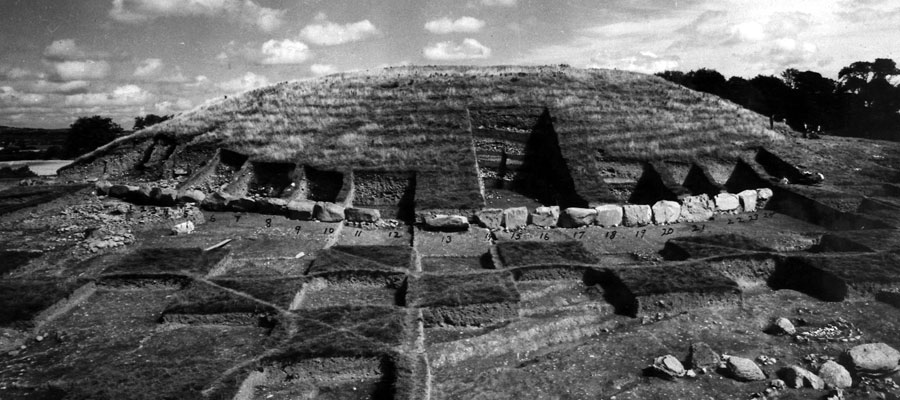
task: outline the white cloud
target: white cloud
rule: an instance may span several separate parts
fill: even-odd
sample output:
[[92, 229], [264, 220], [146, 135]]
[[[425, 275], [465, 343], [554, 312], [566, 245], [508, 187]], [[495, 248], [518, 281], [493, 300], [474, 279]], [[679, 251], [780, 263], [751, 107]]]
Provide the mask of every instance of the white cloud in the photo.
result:
[[476, 32], [482, 29], [485, 25], [484, 21], [472, 17], [464, 16], [455, 20], [445, 17], [440, 19], [429, 21], [424, 26], [426, 30], [433, 33], [440, 34], [444, 34], [456, 32]]
[[85, 57], [85, 52], [77, 46], [73, 39], [61, 39], [53, 42], [44, 49], [44, 56], [49, 59], [56, 60], [70, 60], [81, 59]]
[[86, 91], [90, 84], [86, 81], [82, 80], [78, 80], [66, 82], [55, 82], [44, 80], [38, 80], [29, 84], [28, 89], [30, 92], [37, 93], [51, 93], [72, 94]]
[[592, 68], [597, 68], [616, 69], [650, 74], [667, 70], [673, 70], [678, 68], [680, 61], [677, 56], [662, 57], [652, 52], [644, 51], [637, 54], [630, 55], [623, 57], [611, 56], [608, 54], [597, 55], [591, 59], [592, 63], [587, 67]]
[[221, 89], [231, 93], [242, 92], [269, 85], [270, 84], [268, 80], [265, 76], [255, 74], [251, 72], [247, 72], [244, 76], [220, 83], [217, 86]]
[[308, 46], [303, 42], [286, 39], [284, 40], [269, 40], [263, 44], [260, 51], [262, 57], [257, 61], [261, 64], [268, 65], [300, 64], [309, 59], [311, 55]]
[[154, 104], [154, 109], [159, 113], [165, 114], [174, 113], [190, 109], [193, 107], [193, 103], [188, 99], [183, 98], [179, 98], [174, 101], [167, 100]]
[[46, 47], [43, 53], [44, 58], [51, 61], [66, 61], [75, 60], [98, 59], [109, 58], [109, 53], [100, 51], [88, 51], [82, 48], [76, 43], [74, 39], [61, 39], [54, 41]]
[[255, 26], [264, 31], [270, 32], [279, 27], [283, 22], [284, 11], [260, 6], [250, 0], [113, 0], [113, 6], [108, 15], [116, 21], [127, 23], [140, 23], [163, 17], [178, 16], [182, 17], [191, 16], [197, 16], [216, 17], [223, 16], [233, 20]]
[[155, 58], [149, 58], [140, 62], [133, 74], [133, 76], [138, 77], [147, 77], [152, 76], [156, 74], [162, 70], [164, 64], [161, 59]]
[[343, 24], [343, 25], [331, 22], [324, 22], [320, 24], [316, 24], [308, 25], [302, 29], [300, 33], [301, 37], [314, 44], [326, 46], [335, 45], [362, 40], [375, 35], [379, 33], [378, 29], [368, 20], [363, 20], [353, 23]]
[[517, 4], [517, 0], [481, 0], [481, 3], [487, 6], [514, 6]]
[[766, 37], [766, 33], [762, 25], [754, 21], [741, 23], [733, 26], [730, 29], [733, 40], [740, 42], [756, 42], [762, 40]]
[[313, 64], [309, 67], [311, 72], [316, 75], [324, 75], [331, 74], [336, 72], [336, 68], [332, 65], [328, 64]]
[[39, 105], [43, 103], [46, 99], [46, 96], [39, 94], [17, 92], [14, 88], [8, 86], [0, 87], [0, 105], [7, 107], [23, 107]]
[[463, 39], [461, 45], [451, 41], [439, 42], [426, 46], [423, 51], [425, 58], [431, 60], [446, 61], [450, 61], [472, 59], [481, 59], [489, 57], [491, 53], [491, 49], [483, 45], [476, 40], [471, 38]]
[[85, 61], [65, 61], [54, 64], [54, 68], [60, 79], [68, 81], [75, 80], [96, 80], [106, 78], [110, 71], [110, 65], [105, 61], [99, 61], [87, 60]]
[[118, 107], [140, 105], [152, 100], [154, 96], [149, 92], [143, 89], [138, 86], [129, 84], [115, 88], [112, 92], [76, 94], [66, 96], [64, 102], [66, 106], [73, 107]]
[[32, 71], [23, 68], [17, 67], [12, 67], [0, 65], [0, 78], [11, 80], [20, 80], [31, 77], [38, 77], [43, 78], [40, 73], [36, 73]]

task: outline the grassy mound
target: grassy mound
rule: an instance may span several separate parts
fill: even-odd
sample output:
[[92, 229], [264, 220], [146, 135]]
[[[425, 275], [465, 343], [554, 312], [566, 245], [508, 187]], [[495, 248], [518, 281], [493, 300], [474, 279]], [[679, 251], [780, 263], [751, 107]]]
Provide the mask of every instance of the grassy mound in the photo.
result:
[[[408, 67], [340, 74], [309, 80], [277, 84], [204, 106], [116, 141], [76, 161], [69, 170], [78, 170], [107, 154], [121, 156], [120, 149], [155, 138], [165, 138], [170, 143], [207, 144], [245, 154], [254, 162], [295, 162], [302, 159], [305, 164], [329, 170], [376, 169], [419, 172], [416, 201], [422, 208], [469, 208], [479, 206], [480, 201], [473, 137], [477, 131], [489, 131], [516, 136], [533, 131], [541, 115], [548, 111], [559, 140], [559, 146], [578, 193], [592, 193], [603, 160], [610, 157], [639, 160], [717, 158], [733, 160], [744, 150], [784, 139], [781, 134], [768, 129], [768, 119], [717, 97], [689, 90], [657, 77], [622, 71], [560, 67], [449, 67]], [[433, 196], [432, 184], [439, 188], [443, 199]]]

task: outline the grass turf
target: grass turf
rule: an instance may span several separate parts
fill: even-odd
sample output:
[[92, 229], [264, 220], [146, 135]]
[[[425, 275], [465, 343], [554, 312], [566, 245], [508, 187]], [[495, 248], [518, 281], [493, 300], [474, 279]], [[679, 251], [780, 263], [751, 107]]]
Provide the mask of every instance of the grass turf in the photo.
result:
[[451, 275], [426, 275], [410, 281], [407, 302], [411, 307], [452, 307], [478, 304], [518, 302], [520, 297], [511, 275], [507, 272], [483, 273]]
[[496, 248], [503, 266], [509, 268], [538, 265], [555, 266], [561, 266], [577, 264], [595, 264], [599, 261], [585, 248], [581, 242], [570, 241], [556, 242], [528, 241], [506, 241], [497, 243]]

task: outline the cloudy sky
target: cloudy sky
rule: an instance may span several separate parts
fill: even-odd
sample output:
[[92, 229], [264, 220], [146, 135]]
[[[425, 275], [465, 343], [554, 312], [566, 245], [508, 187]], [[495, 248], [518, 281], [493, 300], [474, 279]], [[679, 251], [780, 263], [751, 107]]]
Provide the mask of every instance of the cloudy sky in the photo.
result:
[[893, 0], [461, 0], [0, 0], [0, 126], [66, 127], [80, 115], [109, 115], [129, 130], [136, 115], [169, 114], [187, 110], [210, 99], [285, 80], [302, 79], [335, 72], [411, 64], [568, 64], [580, 67], [616, 68], [651, 73], [669, 69], [688, 70], [709, 66], [728, 76], [752, 77], [761, 74], [778, 74], [786, 68], [811, 69], [836, 79], [838, 70], [851, 62], [886, 57], [900, 61], [900, 4]]

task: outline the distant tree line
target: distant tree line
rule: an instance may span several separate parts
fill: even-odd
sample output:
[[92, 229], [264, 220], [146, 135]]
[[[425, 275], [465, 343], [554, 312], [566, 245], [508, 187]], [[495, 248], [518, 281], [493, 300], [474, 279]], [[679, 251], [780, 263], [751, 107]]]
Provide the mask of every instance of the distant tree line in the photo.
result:
[[[71, 125], [67, 140], [63, 148], [59, 150], [65, 157], [73, 158], [90, 152], [116, 139], [125, 133], [124, 129], [110, 118], [96, 115], [89, 117], [80, 117]], [[151, 114], [134, 118], [133, 132], [162, 122], [172, 118], [172, 115], [159, 116]]]
[[759, 75], [749, 80], [739, 77], [726, 78], [715, 70], [705, 68], [689, 72], [669, 71], [658, 73], [660, 77], [692, 89], [720, 96], [761, 114], [772, 117], [776, 121], [784, 121], [792, 128], [799, 131], [815, 131], [820, 129], [828, 134], [900, 141], [900, 85], [892, 83], [892, 78], [900, 77], [900, 70], [892, 59], [877, 59], [872, 62], [859, 61], [841, 69], [836, 81], [813, 71], [785, 70], [779, 77]]

